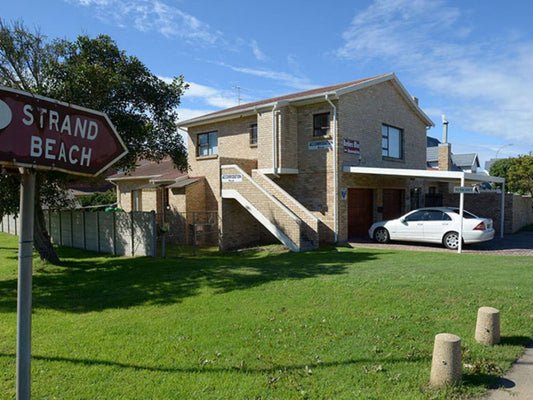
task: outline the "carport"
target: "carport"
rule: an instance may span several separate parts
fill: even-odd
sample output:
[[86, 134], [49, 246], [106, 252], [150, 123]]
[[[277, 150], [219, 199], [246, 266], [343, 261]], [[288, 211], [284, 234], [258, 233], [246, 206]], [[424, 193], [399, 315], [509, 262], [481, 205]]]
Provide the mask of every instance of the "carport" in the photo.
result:
[[[356, 166], [343, 166], [343, 172], [348, 173], [370, 175], [393, 176], [406, 178], [421, 179], [426, 181], [451, 183], [456, 182], [459, 186], [464, 188], [467, 184], [471, 185], [476, 183], [487, 182], [502, 183], [501, 200], [501, 205], [500, 236], [502, 239], [504, 234], [505, 190], [505, 179], [500, 177], [496, 177], [483, 174], [462, 172], [463, 171], [447, 171], [427, 170], [407, 169], [385, 168], [362, 167]], [[464, 204], [464, 191], [461, 191], [459, 208], [461, 217], [463, 216]], [[462, 226], [459, 235], [459, 243], [458, 252], [461, 253], [462, 249]]]

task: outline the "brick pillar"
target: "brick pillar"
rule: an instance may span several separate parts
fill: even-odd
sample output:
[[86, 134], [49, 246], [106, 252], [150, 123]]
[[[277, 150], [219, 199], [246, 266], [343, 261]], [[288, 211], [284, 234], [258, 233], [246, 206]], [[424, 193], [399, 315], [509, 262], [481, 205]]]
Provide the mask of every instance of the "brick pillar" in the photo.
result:
[[451, 144], [447, 143], [442, 143], [438, 145], [438, 167], [439, 171], [451, 171], [452, 164], [451, 161]]

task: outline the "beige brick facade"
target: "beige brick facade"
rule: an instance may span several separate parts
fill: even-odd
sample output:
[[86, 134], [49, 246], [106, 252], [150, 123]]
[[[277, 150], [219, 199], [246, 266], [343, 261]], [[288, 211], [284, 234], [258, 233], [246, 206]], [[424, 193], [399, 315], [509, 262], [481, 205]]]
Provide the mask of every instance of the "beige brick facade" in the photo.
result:
[[[369, 188], [374, 192], [374, 220], [381, 219], [383, 188], [396, 188], [403, 191], [402, 208], [408, 209], [410, 190], [416, 186], [410, 179], [342, 173], [344, 166], [360, 166], [385, 168], [426, 169], [426, 128], [431, 122], [405, 92], [395, 78], [380, 79], [375, 83], [331, 95], [302, 96], [302, 100], [264, 102], [227, 116], [200, 118], [189, 125], [185, 122], [188, 132], [190, 174], [205, 176], [206, 207], [218, 210], [221, 222], [221, 248], [232, 248], [262, 240], [272, 240], [272, 236], [255, 220], [245, 208], [234, 199], [222, 199], [222, 189], [237, 191], [263, 215], [279, 226], [284, 233], [298, 242], [304, 234], [302, 226], [316, 225], [320, 242], [333, 242], [335, 237], [335, 199], [338, 198], [337, 217], [337, 240], [344, 243], [348, 237], [348, 213], [345, 199], [340, 195], [344, 188]], [[299, 221], [296, 225], [269, 205], [273, 201], [253, 190], [245, 177], [242, 182], [228, 182], [221, 184], [221, 168], [225, 165], [237, 165], [259, 185], [294, 213]], [[401, 157], [397, 159], [382, 157], [382, 125], [392, 126], [401, 132]], [[218, 155], [197, 158], [198, 135], [213, 131], [218, 132]], [[315, 114], [330, 113], [329, 135], [314, 137], [313, 121]], [[360, 154], [344, 153], [343, 142], [345, 138], [359, 143]], [[249, 131], [252, 124], [258, 125], [258, 146], [250, 146]], [[310, 216], [309, 221], [295, 211], [303, 207]], [[268, 176], [270, 183], [254, 173], [255, 168]], [[337, 148], [337, 169], [335, 165], [334, 148]], [[294, 199], [296, 206], [289, 206], [290, 199]], [[337, 128], [337, 144], [333, 143]], [[232, 174], [240, 174], [233, 169]]]

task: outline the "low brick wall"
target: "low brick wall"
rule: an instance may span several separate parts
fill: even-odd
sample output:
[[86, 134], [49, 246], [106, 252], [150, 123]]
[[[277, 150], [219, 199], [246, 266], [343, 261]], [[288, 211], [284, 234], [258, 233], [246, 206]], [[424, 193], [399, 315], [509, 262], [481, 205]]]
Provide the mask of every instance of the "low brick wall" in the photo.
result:
[[[516, 232], [525, 226], [533, 224], [533, 203], [532, 198], [513, 194], [505, 194], [504, 234], [510, 234]], [[500, 235], [501, 217], [501, 193], [482, 193], [477, 194], [468, 194], [464, 196], [464, 208], [469, 211], [481, 217], [492, 218], [494, 223], [494, 227], [497, 235]], [[458, 207], [460, 199], [460, 194], [443, 193], [443, 205]]]

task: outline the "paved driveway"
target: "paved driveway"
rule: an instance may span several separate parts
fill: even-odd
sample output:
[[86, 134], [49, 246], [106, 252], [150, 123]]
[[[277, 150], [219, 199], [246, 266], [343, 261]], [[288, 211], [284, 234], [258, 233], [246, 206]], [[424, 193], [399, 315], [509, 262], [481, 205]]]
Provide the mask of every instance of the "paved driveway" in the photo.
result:
[[[463, 253], [471, 253], [497, 255], [512, 255], [533, 256], [533, 232], [524, 232], [505, 236], [501, 239], [497, 237], [491, 241], [463, 246]], [[372, 248], [437, 252], [458, 252], [455, 250], [449, 250], [440, 245], [432, 244], [405, 242], [391, 242], [387, 244], [380, 244], [373, 241], [369, 238], [355, 238], [349, 241], [349, 246], [356, 248]]]

